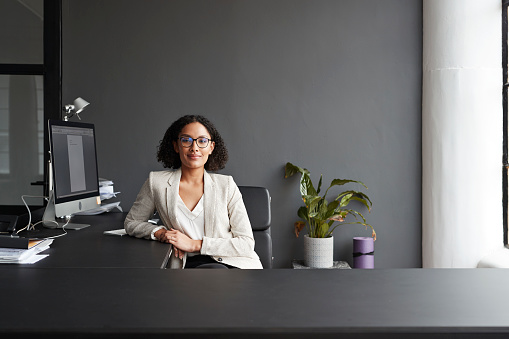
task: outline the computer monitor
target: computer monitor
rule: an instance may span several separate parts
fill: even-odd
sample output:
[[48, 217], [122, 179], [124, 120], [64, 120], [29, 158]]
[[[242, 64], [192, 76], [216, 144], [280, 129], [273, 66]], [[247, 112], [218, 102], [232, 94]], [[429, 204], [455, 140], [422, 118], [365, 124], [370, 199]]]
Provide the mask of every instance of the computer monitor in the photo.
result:
[[48, 127], [50, 146], [49, 183], [50, 197], [43, 218], [43, 226], [50, 228], [61, 228], [65, 225], [65, 229], [79, 229], [89, 225], [61, 222], [57, 222], [55, 218], [60, 218], [70, 216], [75, 213], [92, 209], [101, 205], [100, 199], [94, 125], [86, 123], [54, 120], [48, 120]]

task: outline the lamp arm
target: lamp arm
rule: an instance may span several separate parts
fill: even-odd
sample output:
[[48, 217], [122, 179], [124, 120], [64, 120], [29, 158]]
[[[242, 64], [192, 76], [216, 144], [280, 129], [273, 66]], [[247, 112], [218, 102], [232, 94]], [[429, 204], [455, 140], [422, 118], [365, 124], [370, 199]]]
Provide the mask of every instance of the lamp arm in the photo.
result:
[[75, 106], [73, 105], [65, 105], [64, 110], [65, 110], [64, 121], [68, 121], [68, 119], [72, 117], [74, 115], [73, 111], [75, 108]]

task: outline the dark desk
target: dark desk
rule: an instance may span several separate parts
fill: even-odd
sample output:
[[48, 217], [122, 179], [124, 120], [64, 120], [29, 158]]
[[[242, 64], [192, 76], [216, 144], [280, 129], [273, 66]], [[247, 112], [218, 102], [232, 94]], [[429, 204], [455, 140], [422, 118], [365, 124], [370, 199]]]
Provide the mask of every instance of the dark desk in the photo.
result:
[[[107, 213], [102, 215], [92, 216], [81, 216], [73, 217], [72, 222], [89, 224], [92, 226], [79, 230], [67, 230], [67, 235], [54, 239], [50, 249], [41, 253], [50, 255], [46, 258], [33, 265], [25, 265], [22, 267], [42, 267], [61, 268], [66, 267], [83, 268], [87, 267], [110, 268], [160, 268], [166, 257], [169, 247], [165, 244], [159, 242], [134, 238], [126, 235], [121, 237], [103, 234], [104, 230], [122, 229], [126, 213]], [[62, 230], [45, 229], [39, 224], [40, 231], [34, 234], [44, 236], [62, 234]]]
[[154, 241], [102, 235], [103, 230], [121, 228], [124, 214], [118, 213], [81, 219], [94, 223], [90, 228], [70, 232], [67, 236], [56, 239], [50, 250], [50, 257], [34, 265], [0, 265], [1, 308], [0, 313], [0, 335], [2, 339], [31, 335], [41, 338], [66, 338], [103, 337], [122, 338], [177, 337], [244, 338], [274, 337], [281, 338], [469, 338], [509, 338], [509, 269], [461, 269], [321, 270], [166, 270], [159, 268], [167, 253], [167, 246]]
[[24, 334], [56, 338], [94, 337], [109, 336], [118, 338], [133, 337], [191, 337], [198, 334], [212, 338], [257, 338], [262, 334], [280, 338], [440, 338], [509, 338], [509, 296], [507, 288], [509, 270], [488, 269], [466, 270], [432, 270], [410, 269], [373, 270], [202, 270], [116, 269], [83, 268], [79, 269], [31, 269], [11, 270], [0, 267], [1, 289], [12, 293], [3, 293], [0, 323], [1, 338], [6, 338]]

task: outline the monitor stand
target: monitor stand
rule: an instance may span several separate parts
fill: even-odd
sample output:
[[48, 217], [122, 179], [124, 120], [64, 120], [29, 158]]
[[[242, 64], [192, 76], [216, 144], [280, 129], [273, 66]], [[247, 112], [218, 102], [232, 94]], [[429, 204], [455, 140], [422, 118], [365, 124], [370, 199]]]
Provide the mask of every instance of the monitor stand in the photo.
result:
[[75, 223], [59, 222], [56, 220], [55, 205], [54, 198], [54, 194], [52, 190], [50, 190], [49, 195], [49, 199], [42, 219], [42, 223], [44, 227], [52, 229], [58, 228], [65, 229], [79, 230], [91, 226], [88, 224], [79, 224]]

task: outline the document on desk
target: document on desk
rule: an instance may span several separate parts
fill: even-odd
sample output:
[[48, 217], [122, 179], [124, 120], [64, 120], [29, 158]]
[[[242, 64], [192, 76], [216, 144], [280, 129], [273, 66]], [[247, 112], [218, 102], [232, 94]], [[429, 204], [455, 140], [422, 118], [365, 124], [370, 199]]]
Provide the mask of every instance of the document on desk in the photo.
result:
[[48, 249], [53, 241], [53, 239], [45, 239], [29, 249], [0, 248], [0, 263], [13, 263], [18, 264], [29, 263], [33, 263], [42, 259], [48, 255], [46, 255], [37, 257], [36, 255], [41, 252]]
[[49, 256], [48, 254], [43, 255], [41, 254], [36, 254], [38, 255], [33, 255], [26, 259], [20, 262], [17, 263], [19, 264], [33, 264]]
[[0, 250], [3, 248], [27, 249], [29, 249], [39, 244], [42, 240], [38, 240], [34, 239], [20, 237], [14, 236], [0, 236]]
[[122, 236], [127, 234], [125, 230], [126, 229], [115, 229], [117, 230], [104, 231], [103, 234], [108, 235], [113, 235]]

